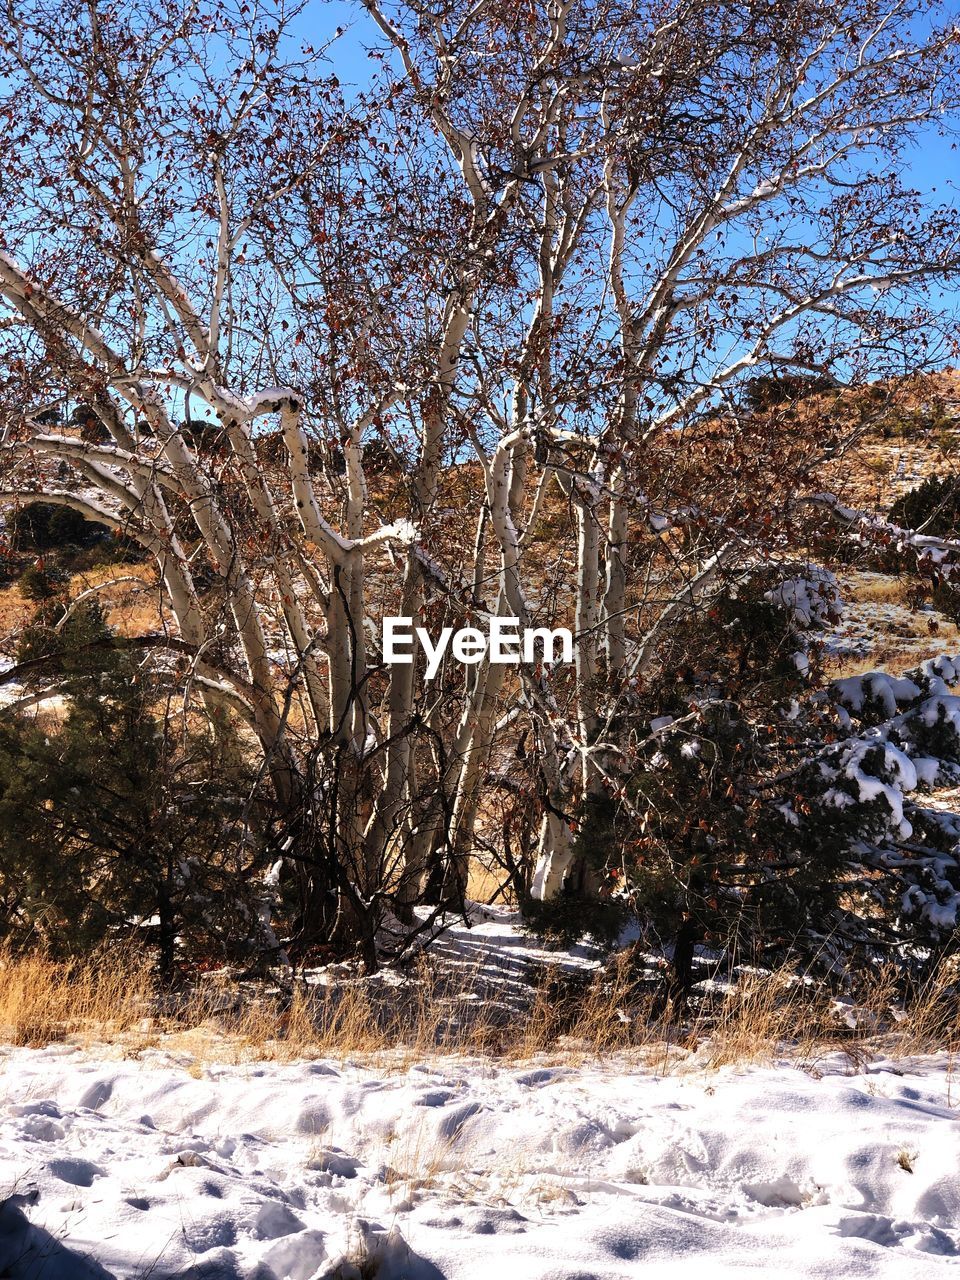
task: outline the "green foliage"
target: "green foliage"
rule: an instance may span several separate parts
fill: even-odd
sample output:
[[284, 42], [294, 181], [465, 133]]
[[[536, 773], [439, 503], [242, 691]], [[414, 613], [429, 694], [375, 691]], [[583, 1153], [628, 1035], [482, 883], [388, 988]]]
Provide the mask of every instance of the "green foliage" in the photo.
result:
[[[960, 589], [950, 581], [941, 579], [936, 581], [930, 593], [930, 602], [937, 611], [956, 625], [960, 625]], [[921, 603], [924, 595], [921, 587], [917, 593]]]
[[191, 418], [183, 421], [181, 427], [183, 435], [194, 449], [200, 452], [214, 452], [223, 450], [226, 446], [226, 434], [221, 423], [215, 420]]
[[43, 724], [28, 718], [0, 720], [0, 933], [15, 941], [34, 937], [54, 953], [77, 953], [133, 931], [152, 938], [158, 944], [161, 969], [169, 978], [179, 958], [223, 958], [246, 955], [260, 934], [260, 919], [249, 885], [258, 854], [243, 815], [250, 784], [238, 743], [222, 732], [218, 739], [179, 723], [175, 708], [163, 706], [162, 691], [126, 653], [113, 652], [107, 665], [72, 682], [63, 721]]
[[769, 959], [786, 939], [801, 930], [822, 882], [822, 872], [787, 853], [785, 819], [762, 802], [760, 787], [776, 765], [782, 732], [775, 716], [755, 718], [760, 709], [726, 699], [700, 708], [682, 729], [665, 733], [626, 786], [632, 807], [646, 819], [630, 840], [629, 887], [638, 909], [661, 938], [674, 938], [682, 932], [693, 941], [733, 947], [741, 958]]
[[541, 939], [548, 948], [566, 949], [587, 935], [601, 948], [610, 949], [616, 944], [630, 915], [630, 904], [622, 899], [576, 891], [565, 891], [555, 898], [545, 901], [529, 900], [524, 907], [524, 926]]
[[911, 408], [905, 408], [895, 405], [882, 414], [877, 425], [880, 435], [886, 439], [908, 440], [923, 436], [936, 437], [938, 441], [944, 437], [955, 424], [954, 419], [948, 414], [942, 401], [934, 399], [932, 403]]
[[[59, 658], [58, 667], [63, 673], [87, 671], [109, 665], [110, 660], [106, 651], [112, 635], [101, 606], [96, 600], [85, 601], [71, 609], [62, 599], [55, 598], [42, 601], [30, 625], [24, 628], [19, 639], [16, 656], [18, 664], [40, 658]], [[97, 650], [89, 651], [89, 647], [95, 645]]]
[[622, 896], [612, 896], [617, 885], [605, 872], [618, 837], [617, 808], [607, 793], [601, 792], [587, 798], [579, 812], [573, 844], [574, 864], [579, 868], [578, 883], [567, 882], [561, 895], [547, 901], [529, 900], [524, 905], [525, 925], [550, 947], [568, 947], [588, 934], [601, 948], [610, 948], [616, 943], [630, 914], [630, 904]]
[[895, 524], [907, 529], [945, 538], [954, 538], [960, 531], [960, 475], [948, 475], [943, 477], [931, 476], [896, 500], [890, 509], [889, 518]]
[[688, 695], [699, 686], [720, 689], [737, 698], [747, 689], [752, 697], [762, 696], [781, 701], [807, 686], [795, 662], [797, 653], [805, 653], [814, 668], [818, 650], [818, 632], [832, 619], [836, 619], [834, 588], [828, 575], [810, 583], [808, 598], [818, 616], [802, 621], [781, 597], [780, 588], [811, 575], [810, 566], [795, 565], [775, 570], [759, 570], [748, 578], [724, 583], [711, 602], [676, 631], [673, 650], [666, 639], [664, 645], [666, 679], [656, 688], [657, 703], [643, 702], [651, 717], [680, 714], [686, 709]]
[[17, 584], [26, 599], [36, 602], [50, 601], [61, 592], [64, 582], [64, 576], [56, 569], [38, 564], [30, 565], [21, 575]]
[[[784, 703], [808, 687], [794, 659], [833, 612], [832, 581], [803, 566], [786, 566], [778, 574], [768, 569], [724, 585], [707, 608], [679, 632], [669, 666], [638, 695], [616, 731], [638, 743], [632, 755], [618, 755], [619, 780], [591, 798], [579, 816], [575, 847], [578, 881], [551, 903], [534, 904], [525, 911], [538, 934], [567, 942], [589, 932], [603, 932], [603, 915], [610, 912], [606, 938], [619, 932], [626, 910], [635, 913], [645, 933], [674, 948], [679, 988], [689, 980], [689, 961], [694, 945], [730, 946], [741, 959], [766, 960], [776, 957], [818, 911], [829, 909], [822, 890], [823, 870], [786, 851], [790, 835], [784, 814], [762, 800], [762, 787], [781, 762], [787, 730], [782, 715]], [[580, 888], [600, 890], [588, 895], [602, 919], [595, 924]]]
[[[124, 536], [121, 530], [112, 531], [97, 523], [88, 520], [73, 508], [40, 501], [29, 503], [11, 514], [9, 524], [10, 544], [14, 552], [35, 551], [44, 554], [45, 568], [40, 571], [53, 580], [66, 569], [75, 572], [91, 569], [105, 564], [142, 562], [149, 555], [140, 544]], [[29, 592], [33, 592], [35, 577], [27, 569]], [[39, 599], [43, 596], [29, 594], [30, 599]]]
[[835, 389], [836, 383], [832, 379], [818, 375], [784, 372], [766, 375], [750, 379], [745, 385], [744, 400], [750, 411], [758, 412], [793, 403], [807, 396]]
[[20, 549], [44, 551], [67, 546], [78, 548], [90, 547], [104, 538], [106, 531], [98, 524], [90, 521], [73, 508], [62, 505], [37, 501], [27, 504], [13, 513], [10, 518], [10, 532], [15, 543]]

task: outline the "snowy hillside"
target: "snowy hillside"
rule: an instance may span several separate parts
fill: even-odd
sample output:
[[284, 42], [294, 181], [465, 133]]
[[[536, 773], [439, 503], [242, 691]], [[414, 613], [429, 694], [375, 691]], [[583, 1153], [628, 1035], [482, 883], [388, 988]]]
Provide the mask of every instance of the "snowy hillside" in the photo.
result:
[[906, 1062], [877, 1061], [856, 1071], [838, 1054], [802, 1071], [793, 1064], [706, 1072], [692, 1068], [664, 1077], [625, 1062], [511, 1066], [454, 1059], [401, 1063], [387, 1070], [331, 1061], [202, 1068], [154, 1050], [135, 1060], [99, 1060], [62, 1045], [3, 1051], [0, 1111], [0, 1275], [9, 1280], [92, 1280], [98, 1277], [239, 1277], [269, 1280], [376, 1277], [380, 1280], [624, 1280], [628, 1277], [895, 1277], [910, 1280], [949, 1274], [960, 1256], [960, 1128], [954, 1108], [960, 1091], [946, 1056]]

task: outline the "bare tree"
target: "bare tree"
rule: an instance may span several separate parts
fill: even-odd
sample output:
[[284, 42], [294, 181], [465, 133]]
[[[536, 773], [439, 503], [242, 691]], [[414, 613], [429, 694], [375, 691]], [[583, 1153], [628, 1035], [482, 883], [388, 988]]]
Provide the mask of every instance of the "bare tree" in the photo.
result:
[[[714, 591], [763, 557], [792, 555], [815, 506], [803, 502], [825, 449], [843, 446], [844, 424], [817, 431], [759, 419], [743, 401], [749, 379], [800, 372], [848, 384], [941, 357], [924, 293], [958, 264], [954, 211], [926, 208], [897, 176], [903, 152], [928, 130], [949, 127], [957, 106], [957, 33], [933, 3], [566, 2], [362, 5], [378, 61], [369, 85], [349, 98], [325, 68], [338, 47], [297, 50], [290, 30], [301, 9], [269, 0], [242, 7], [7, 0], [0, 83], [8, 129], [0, 146], [4, 387], [2, 461], [7, 502], [34, 492], [127, 532], [155, 555], [165, 592], [164, 635], [142, 638], [211, 714], [243, 717], [291, 830], [284, 852], [302, 880], [302, 936], [328, 936], [357, 921], [368, 965], [388, 905], [410, 926], [428, 880], [442, 903], [462, 900], [477, 839], [491, 841], [492, 793], [523, 777], [540, 831], [532, 895], [549, 898], [577, 876], [573, 833], [584, 798], [615, 785], [625, 717], [640, 683], [672, 662], [672, 636]], [[382, 663], [380, 621], [395, 613], [436, 625], [503, 618], [576, 629], [575, 669], [534, 662], [425, 668]], [[48, 426], [51, 407], [81, 403], [103, 426], [104, 438]]]

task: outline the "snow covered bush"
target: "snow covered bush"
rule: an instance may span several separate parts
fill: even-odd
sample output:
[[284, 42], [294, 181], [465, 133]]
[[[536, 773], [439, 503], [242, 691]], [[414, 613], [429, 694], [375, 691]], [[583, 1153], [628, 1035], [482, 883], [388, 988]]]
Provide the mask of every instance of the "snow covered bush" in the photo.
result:
[[818, 633], [840, 609], [831, 577], [787, 569], [773, 582], [767, 573], [723, 591], [692, 633], [679, 679], [663, 680], [638, 693], [634, 709], [634, 751], [610, 763], [595, 811], [584, 814], [588, 871], [611, 901], [631, 905], [648, 943], [672, 957], [671, 990], [683, 999], [693, 981], [696, 950], [707, 947], [726, 965], [799, 963], [845, 982], [863, 960], [891, 961], [905, 973], [925, 973], [955, 946], [960, 900], [960, 819], [924, 801], [929, 789], [960, 783], [960, 658], [939, 657], [900, 677], [879, 671], [836, 681], [825, 690], [811, 691], [805, 656], [816, 673]]
[[836, 682], [819, 700], [820, 709], [850, 736], [826, 744], [800, 771], [801, 804], [792, 811], [801, 848], [813, 858], [841, 836], [843, 864], [834, 918], [824, 922], [824, 943], [831, 952], [854, 948], [889, 957], [909, 968], [926, 969], [955, 948], [960, 904], [960, 818], [925, 801], [925, 793], [935, 786], [955, 786], [960, 779], [960, 698], [949, 691], [960, 680], [960, 659], [937, 657], [899, 679], [880, 671]]

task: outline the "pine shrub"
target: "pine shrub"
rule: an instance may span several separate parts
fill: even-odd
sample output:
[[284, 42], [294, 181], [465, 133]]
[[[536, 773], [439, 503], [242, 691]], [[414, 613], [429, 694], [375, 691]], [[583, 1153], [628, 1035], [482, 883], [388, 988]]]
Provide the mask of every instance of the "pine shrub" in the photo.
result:
[[[127, 937], [155, 945], [162, 977], [172, 979], [180, 964], [248, 958], [263, 942], [260, 851], [246, 813], [253, 780], [247, 774], [240, 745], [222, 726], [218, 737], [179, 721], [175, 706], [165, 702], [163, 691], [125, 651], [99, 653], [99, 666], [88, 661], [66, 686], [65, 714], [52, 722], [24, 716], [0, 719], [0, 939], [12, 944], [39, 943], [52, 955], [76, 955]], [[87, 616], [83, 625], [96, 628], [96, 620]]]
[[907, 529], [938, 537], [953, 538], [960, 532], [960, 475], [930, 476], [919, 485], [899, 497], [890, 508], [889, 517], [894, 524]]

